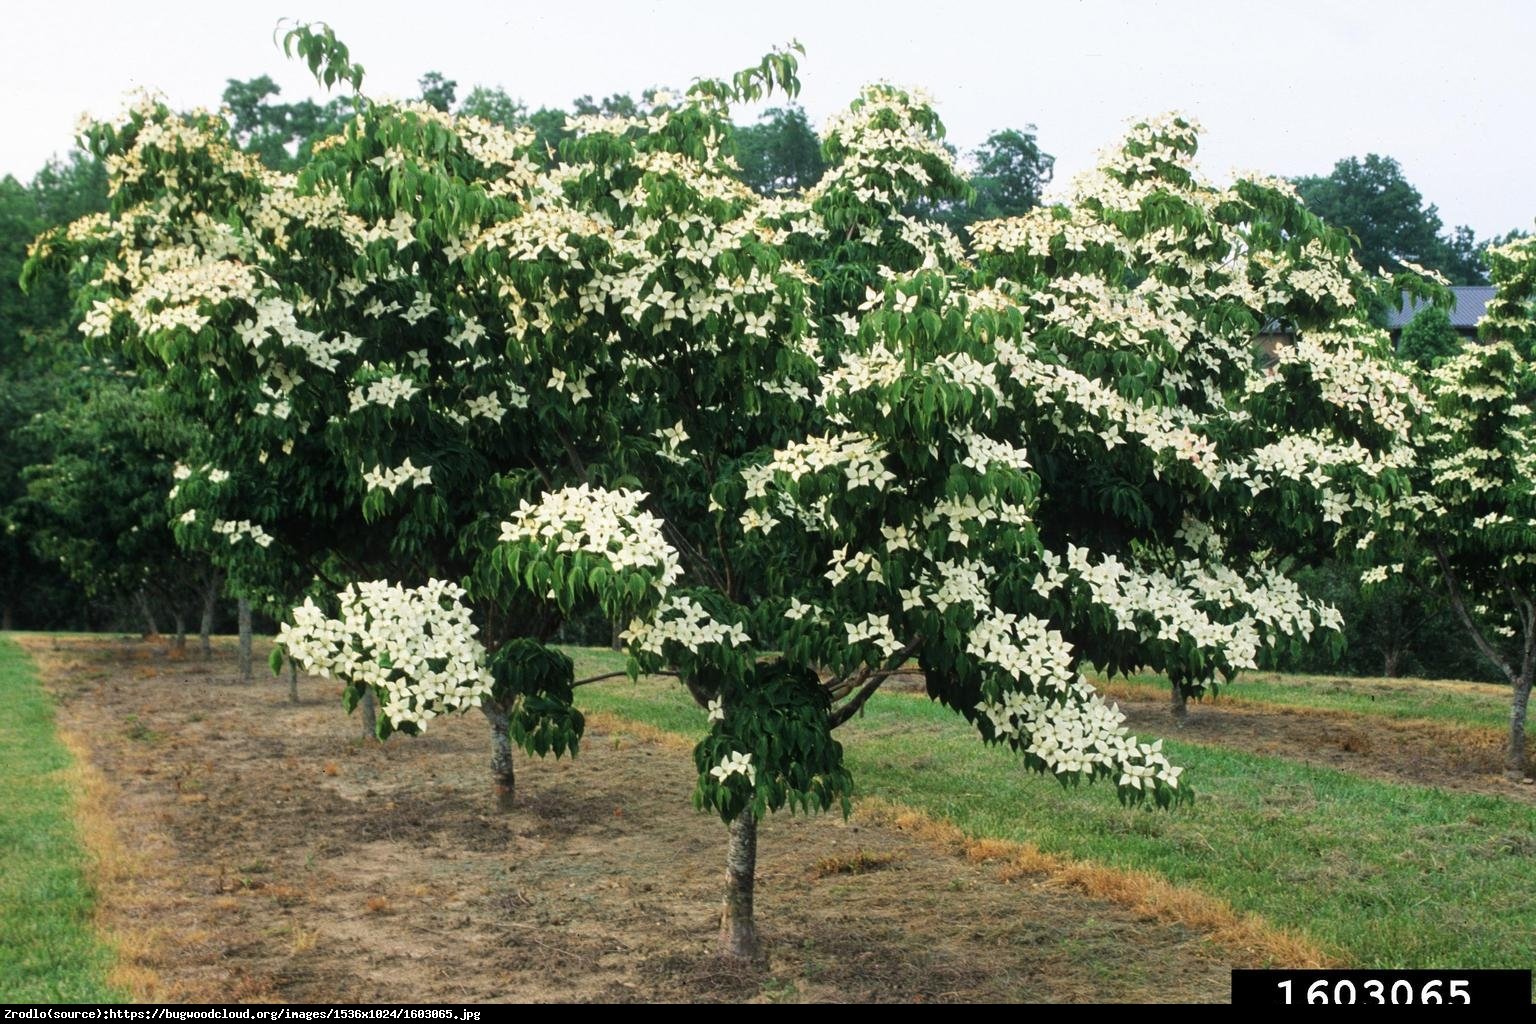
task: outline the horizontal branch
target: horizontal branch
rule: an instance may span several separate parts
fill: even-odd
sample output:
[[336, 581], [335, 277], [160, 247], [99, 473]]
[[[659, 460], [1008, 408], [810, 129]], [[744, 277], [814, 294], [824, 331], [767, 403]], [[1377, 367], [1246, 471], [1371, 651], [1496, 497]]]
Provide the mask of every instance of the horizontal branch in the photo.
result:
[[894, 675], [914, 672], [901, 667], [921, 643], [921, 637], [912, 641], [893, 655], [886, 667], [871, 674], [857, 693], [849, 702], [830, 715], [830, 728], [836, 728], [845, 723], [860, 711], [864, 705], [883, 683], [887, 679]]
[[[869, 679], [872, 670], [866, 667], [855, 674], [848, 673], [826, 680], [822, 684], [834, 702], [842, 699]], [[921, 668], [900, 668], [878, 670], [882, 679], [894, 676], [909, 675], [921, 676], [926, 675]]]
[[[577, 680], [570, 684], [573, 688], [614, 678], [629, 676], [628, 670], [620, 670], [592, 676]], [[650, 676], [666, 676], [677, 677], [679, 673], [668, 670], [641, 673]]]

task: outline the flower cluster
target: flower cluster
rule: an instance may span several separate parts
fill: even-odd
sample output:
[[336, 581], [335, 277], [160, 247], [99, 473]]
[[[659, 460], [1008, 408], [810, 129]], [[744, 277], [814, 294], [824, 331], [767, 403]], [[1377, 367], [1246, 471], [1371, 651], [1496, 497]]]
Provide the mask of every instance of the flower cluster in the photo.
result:
[[355, 412], [369, 405], [376, 405], [391, 409], [399, 402], [408, 400], [420, 391], [419, 386], [411, 379], [397, 375], [391, 375], [376, 380], [364, 387], [358, 387], [352, 390], [349, 395], [350, 411]]
[[[1092, 695], [1062, 702], [1015, 690], [1005, 692], [999, 700], [982, 701], [975, 709], [986, 717], [995, 737], [1007, 739], [1017, 744], [1023, 752], [1040, 760], [1048, 771], [1058, 774], [1090, 774], [1102, 771], [1117, 777], [1118, 785], [1141, 790], [1160, 783], [1176, 790], [1183, 768], [1173, 766], [1161, 752], [1161, 741], [1144, 745], [1124, 730], [1125, 714]], [[1086, 689], [1086, 683], [1079, 680], [1077, 686]]]
[[[227, 536], [228, 541], [232, 546], [248, 536], [255, 544], [263, 548], [269, 547], [275, 539], [261, 527], [247, 520], [234, 521], [216, 520], [211, 527], [214, 533]], [[192, 509], [181, 517], [182, 522], [191, 522], [196, 518]]]
[[478, 706], [490, 694], [493, 680], [460, 586], [432, 579], [422, 587], [408, 588], [382, 581], [353, 584], [338, 595], [340, 615], [331, 618], [309, 598], [292, 612], [292, 622], [281, 626], [277, 643], [306, 670], [337, 678], [355, 687], [371, 686], [378, 692], [381, 714], [395, 727], [423, 728], [439, 714]]
[[742, 647], [750, 643], [751, 639], [739, 623], [722, 623], [715, 620], [703, 606], [687, 596], [671, 595], [662, 602], [651, 619], [634, 619], [618, 638], [629, 650], [667, 659], [675, 654], [668, 646], [674, 645], [682, 651], [696, 653], [708, 646]]
[[559, 552], [583, 552], [603, 557], [616, 572], [642, 568], [651, 571], [651, 585], [663, 594], [679, 580], [682, 571], [676, 550], [665, 539], [662, 521], [642, 507], [646, 493], [626, 489], [610, 490], [584, 484], [544, 494], [536, 504], [523, 500], [514, 518], [502, 523], [500, 539], [503, 543], [532, 542]]
[[392, 494], [401, 486], [408, 484], [413, 487], [430, 486], [432, 466], [414, 467], [407, 457], [400, 466], [390, 469], [377, 465], [363, 472], [363, 479], [368, 491], [386, 490]]
[[742, 474], [747, 484], [747, 498], [764, 496], [777, 474], [783, 474], [792, 482], [833, 467], [841, 468], [849, 490], [866, 485], [880, 491], [895, 480], [895, 475], [884, 467], [881, 444], [867, 436], [854, 433], [844, 433], [838, 435], [812, 438], [803, 442], [795, 442], [774, 453], [774, 457], [763, 465], [746, 469]]
[[846, 624], [847, 642], [852, 648], [868, 642], [885, 657], [890, 657], [902, 649], [903, 645], [892, 632], [889, 615], [877, 615], [870, 612], [862, 622]]
[[722, 784], [726, 782], [732, 775], [739, 774], [745, 778], [749, 786], [755, 786], [756, 780], [756, 770], [752, 763], [752, 757], [751, 753], [733, 752], [720, 760], [719, 764], [710, 770], [709, 774]]

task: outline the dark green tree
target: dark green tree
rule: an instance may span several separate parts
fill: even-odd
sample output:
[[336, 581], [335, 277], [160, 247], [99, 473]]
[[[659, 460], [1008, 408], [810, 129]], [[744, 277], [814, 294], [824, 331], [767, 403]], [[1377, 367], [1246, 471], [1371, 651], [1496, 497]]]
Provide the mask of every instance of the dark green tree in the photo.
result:
[[310, 149], [316, 141], [338, 131], [351, 111], [343, 99], [322, 105], [308, 99], [289, 104], [276, 102], [281, 88], [266, 75], [249, 80], [229, 80], [223, 95], [223, 103], [232, 112], [231, 131], [234, 141], [241, 149], [259, 156], [265, 165], [277, 170], [292, 171], [307, 160]]
[[976, 195], [968, 209], [971, 222], [1019, 215], [1040, 204], [1042, 192], [1052, 179], [1055, 157], [1040, 150], [1033, 124], [1023, 129], [1006, 129], [994, 132], [972, 153], [977, 165], [971, 180]]
[[[1003, 129], [991, 133], [983, 143], [969, 154], [973, 166], [966, 195], [933, 204], [930, 215], [953, 231], [968, 236], [970, 226], [983, 221], [1019, 216], [1040, 205], [1043, 190], [1053, 177], [1054, 157], [1040, 150], [1032, 124], [1023, 129]], [[958, 160], [958, 150], [946, 144], [952, 156]]]
[[1436, 306], [1429, 306], [1418, 312], [1403, 330], [1398, 346], [1398, 353], [1401, 358], [1424, 369], [1430, 369], [1440, 360], [1455, 354], [1462, 348], [1463, 340], [1451, 325], [1449, 317], [1445, 310]]
[[205, 560], [185, 553], [177, 546], [168, 517], [165, 496], [172, 486], [173, 450], [190, 451], [195, 436], [189, 422], [168, 416], [153, 391], [139, 386], [135, 374], [97, 363], [81, 374], [90, 378], [81, 396], [42, 412], [18, 432], [18, 439], [34, 461], [21, 472], [27, 490], [17, 516], [35, 556], [57, 565], [93, 600], [137, 604], [148, 632], [158, 632], [155, 610], [168, 611], [179, 643], [185, 639], [188, 612], [199, 604], [210, 574]]
[[447, 112], [452, 108], [456, 97], [457, 82], [446, 78], [438, 71], [428, 71], [418, 80], [422, 100], [436, 109]]
[[639, 116], [643, 111], [640, 104], [629, 94], [615, 93], [599, 101], [588, 94], [576, 98], [572, 103], [573, 112], [579, 116], [632, 117]]
[[761, 194], [803, 189], [819, 181], [826, 169], [819, 138], [809, 122], [803, 109], [796, 105], [764, 111], [756, 124], [736, 129], [735, 139], [742, 180]]
[[82, 626], [88, 603], [81, 589], [60, 571], [55, 561], [40, 559], [30, 542], [26, 516], [27, 490], [23, 470], [38, 459], [37, 449], [21, 441], [22, 431], [37, 418], [79, 401], [85, 393], [85, 355], [72, 326], [71, 301], [63, 280], [40, 282], [29, 294], [20, 289], [18, 279], [31, 237], [39, 231], [106, 208], [106, 181], [101, 163], [75, 152], [65, 159], [50, 161], [27, 186], [10, 176], [0, 179], [0, 437], [8, 442], [0, 447], [0, 628]]
[[1443, 272], [1450, 281], [1457, 284], [1481, 284], [1487, 281], [1484, 254], [1489, 244], [1487, 240], [1479, 241], [1469, 226], [1459, 225], [1445, 239]]
[[1379, 267], [1394, 272], [1404, 260], [1440, 272], [1456, 284], [1482, 283], [1486, 279], [1477, 256], [1480, 250], [1469, 227], [1457, 227], [1448, 237], [1442, 234], [1444, 226], [1435, 204], [1426, 205], [1420, 192], [1406, 179], [1396, 159], [1370, 153], [1362, 160], [1354, 157], [1338, 160], [1329, 176], [1303, 176], [1293, 181], [1309, 209], [1330, 224], [1347, 229], [1356, 236], [1355, 256], [1365, 270], [1372, 273]]
[[457, 112], [462, 115], [480, 118], [509, 129], [528, 123], [529, 115], [527, 108], [521, 101], [513, 99], [502, 87], [475, 86], [460, 104]]

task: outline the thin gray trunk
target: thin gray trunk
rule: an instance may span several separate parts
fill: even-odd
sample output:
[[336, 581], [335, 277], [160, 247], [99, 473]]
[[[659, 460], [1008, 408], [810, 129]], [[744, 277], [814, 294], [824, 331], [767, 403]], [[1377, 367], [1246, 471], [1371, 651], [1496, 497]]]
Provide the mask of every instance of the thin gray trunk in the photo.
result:
[[1506, 752], [1506, 775], [1514, 779], [1524, 778], [1526, 712], [1533, 679], [1536, 675], [1536, 605], [1519, 591], [1514, 592], [1523, 628], [1523, 650], [1519, 669], [1486, 639], [1468, 610], [1461, 596], [1459, 583], [1449, 560], [1443, 549], [1437, 545], [1434, 550], [1443, 573], [1447, 594], [1452, 608], [1482, 654], [1502, 671], [1512, 686], [1512, 700], [1509, 743]]
[[370, 686], [365, 689], [359, 704], [362, 711], [362, 719], [365, 739], [377, 739], [377, 702], [373, 688]]
[[296, 704], [300, 702], [298, 686], [296, 662], [290, 657], [288, 660], [290, 671], [289, 698], [291, 702]]
[[211, 635], [220, 587], [220, 581], [217, 573], [212, 573], [208, 578], [204, 591], [200, 627], [201, 650], [205, 658], [211, 656]]
[[1177, 725], [1183, 726], [1188, 719], [1187, 699], [1181, 686], [1177, 681], [1173, 679], [1170, 683], [1171, 691], [1171, 701], [1170, 705], [1172, 716]]
[[1401, 662], [1402, 650], [1399, 646], [1390, 646], [1385, 650], [1384, 659], [1384, 677], [1389, 678], [1398, 678]]
[[722, 912], [719, 940], [719, 952], [722, 956], [742, 960], [757, 959], [760, 949], [754, 918], [754, 900], [757, 822], [752, 810], [746, 810], [730, 823], [727, 856], [727, 886]]
[[480, 708], [490, 723], [492, 743], [491, 773], [495, 790], [497, 810], [507, 813], [513, 809], [515, 793], [515, 773], [509, 729], [510, 715], [500, 707], [485, 702]]
[[6, 603], [0, 610], [0, 631], [4, 631], [8, 632], [14, 630], [14, 616], [13, 607], [10, 603]]
[[252, 681], [252, 616], [250, 602], [242, 596], [238, 601], [237, 607], [239, 638], [238, 664], [240, 677], [247, 682]]
[[1506, 771], [1510, 778], [1523, 779], [1526, 774], [1526, 743], [1525, 730], [1528, 706], [1532, 685], [1532, 679], [1528, 674], [1514, 689], [1510, 720], [1509, 743], [1507, 753]]
[[173, 612], [173, 618], [175, 630], [174, 647], [175, 651], [184, 651], [186, 643], [186, 636], [185, 615], [178, 609]]
[[149, 600], [145, 591], [141, 590], [136, 593], [136, 603], [145, 627], [145, 637], [159, 636], [159, 632]]

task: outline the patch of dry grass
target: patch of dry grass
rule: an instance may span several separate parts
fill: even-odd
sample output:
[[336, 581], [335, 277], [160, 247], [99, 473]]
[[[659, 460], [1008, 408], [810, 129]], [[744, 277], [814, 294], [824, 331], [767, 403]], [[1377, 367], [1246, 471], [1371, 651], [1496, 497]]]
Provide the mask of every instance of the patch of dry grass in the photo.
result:
[[164, 988], [151, 964], [158, 937], [155, 929], [143, 927], [142, 917], [130, 927], [126, 924], [127, 912], [143, 903], [132, 891], [132, 881], [147, 869], [142, 857], [136, 857], [125, 848], [110, 812], [110, 784], [92, 762], [89, 748], [80, 736], [61, 730], [58, 738], [71, 755], [70, 784], [75, 795], [74, 814], [77, 830], [87, 853], [87, 876], [96, 894], [95, 928], [114, 956], [107, 978], [109, 984], [128, 993], [134, 1002], [155, 1001], [164, 997]]
[[855, 875], [864, 874], [890, 866], [897, 859], [894, 853], [880, 851], [872, 852], [861, 848], [850, 854], [825, 857], [817, 861], [812, 867], [812, 878], [824, 878], [836, 875]]
[[1121, 905], [1150, 918], [1208, 933], [1212, 941], [1233, 954], [1234, 961], [1281, 964], [1297, 968], [1334, 966], [1338, 963], [1305, 937], [1274, 926], [1255, 914], [1240, 914], [1220, 899], [1173, 884], [1150, 872], [1120, 869], [1045, 853], [1032, 844], [991, 838], [973, 838], [954, 825], [892, 801], [871, 797], [859, 802], [857, 816], [872, 822], [893, 827], [976, 862], [1004, 861], [1000, 877], [1010, 880], [1029, 875], [1043, 875], [1052, 884], [1063, 886], [1089, 897]]

